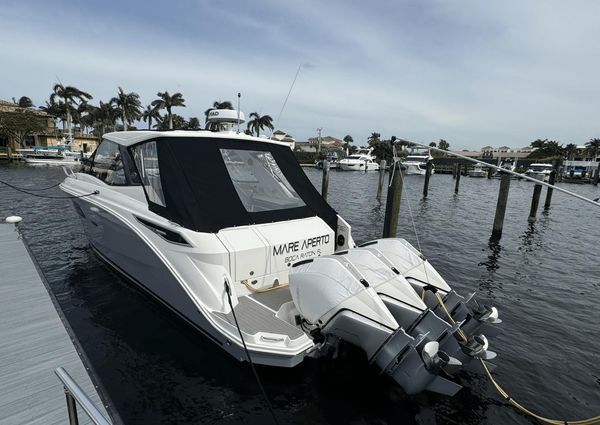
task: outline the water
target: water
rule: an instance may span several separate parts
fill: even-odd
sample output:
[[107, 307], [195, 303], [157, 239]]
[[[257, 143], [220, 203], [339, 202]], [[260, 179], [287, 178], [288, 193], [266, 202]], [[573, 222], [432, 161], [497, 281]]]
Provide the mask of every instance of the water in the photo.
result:
[[[499, 307], [505, 332], [492, 342], [499, 355], [495, 375], [509, 393], [532, 410], [551, 417], [574, 419], [600, 414], [599, 318], [596, 298], [600, 292], [598, 209], [556, 192], [550, 212], [540, 214], [536, 224], [526, 223], [533, 185], [524, 181], [512, 181], [503, 237], [498, 243], [489, 241], [499, 181], [462, 177], [459, 195], [453, 194], [453, 181], [450, 175], [433, 175], [428, 199], [421, 199], [422, 176], [406, 176], [398, 234], [417, 245], [410, 218], [412, 212], [423, 252], [453, 287], [463, 294], [477, 292], [479, 297]], [[101, 382], [125, 424], [215, 423], [220, 424], [261, 424], [271, 422], [248, 365], [238, 363], [168, 311], [130, 285], [99, 260], [90, 249], [70, 200], [34, 198], [0, 186], [0, 218], [14, 213], [23, 216], [22, 231]], [[406, 396], [393, 382], [365, 365], [360, 353], [349, 351], [336, 361], [308, 360], [294, 369], [257, 368], [281, 424], [531, 424], [530, 420], [502, 401], [484, 375], [466, 375], [461, 379], [465, 387], [453, 399], [431, 394]], [[330, 172], [329, 201], [351, 224], [356, 241], [361, 242], [380, 237], [385, 208], [375, 198], [378, 173]], [[65, 178], [61, 169], [1, 164], [0, 179], [21, 186], [48, 187]], [[600, 197], [600, 188], [589, 185], [563, 185], [587, 197]], [[306, 174], [320, 188], [320, 171], [309, 169]], [[55, 196], [65, 195], [55, 188], [43, 193]]]

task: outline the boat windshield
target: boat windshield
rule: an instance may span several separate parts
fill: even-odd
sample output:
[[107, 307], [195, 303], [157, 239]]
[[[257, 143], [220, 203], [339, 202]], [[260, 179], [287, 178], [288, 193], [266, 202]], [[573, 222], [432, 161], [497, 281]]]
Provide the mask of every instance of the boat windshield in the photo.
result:
[[405, 161], [422, 162], [426, 162], [427, 158], [422, 156], [407, 156], [405, 159]]
[[361, 159], [361, 155], [351, 155], [346, 158], [350, 159]]
[[245, 208], [249, 212], [258, 212], [300, 207], [306, 205], [282, 173], [270, 152], [266, 151], [256, 151], [229, 149], [220, 149], [227, 170], [237, 193]]

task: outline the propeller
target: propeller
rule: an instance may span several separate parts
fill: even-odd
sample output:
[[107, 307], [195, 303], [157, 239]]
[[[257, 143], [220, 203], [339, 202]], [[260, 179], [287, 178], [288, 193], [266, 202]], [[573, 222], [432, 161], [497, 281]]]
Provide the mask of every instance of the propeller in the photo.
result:
[[426, 343], [423, 349], [422, 354], [423, 361], [427, 369], [431, 371], [437, 371], [448, 368], [453, 369], [462, 365], [460, 361], [444, 352], [439, 349], [439, 343], [436, 341], [431, 341]]
[[494, 359], [497, 355], [495, 352], [487, 350], [489, 346], [487, 338], [483, 335], [472, 335], [463, 346], [463, 349], [467, 355], [477, 358], [486, 360], [490, 360]]
[[503, 322], [499, 318], [499, 313], [496, 307], [491, 306], [487, 305], [481, 305], [477, 304], [473, 309], [473, 317], [478, 320], [482, 322], [490, 323], [494, 323], [494, 324]]

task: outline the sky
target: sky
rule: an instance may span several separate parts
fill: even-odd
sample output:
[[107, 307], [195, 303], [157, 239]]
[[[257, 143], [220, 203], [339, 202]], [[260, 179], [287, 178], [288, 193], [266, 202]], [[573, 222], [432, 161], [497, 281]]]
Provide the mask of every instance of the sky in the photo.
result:
[[[385, 0], [377, 1], [327, 0], [129, 1], [3, 0], [0, 9], [0, 100], [28, 95], [36, 105], [43, 105], [57, 80], [92, 93], [94, 102], [115, 97], [118, 87], [139, 93], [144, 106], [156, 98], [157, 91], [182, 92], [188, 106], [173, 111], [185, 117], [199, 116], [217, 100], [234, 102], [241, 92], [241, 111], [271, 115], [279, 127], [301, 141], [316, 135], [316, 128], [323, 128], [323, 134], [342, 138], [349, 133], [360, 146], [372, 132], [425, 143], [445, 138], [453, 149], [479, 149], [485, 145], [523, 147], [538, 138], [580, 144], [600, 135], [600, 1], [576, 1]], [[298, 67], [300, 71], [282, 115], [277, 119]]]

